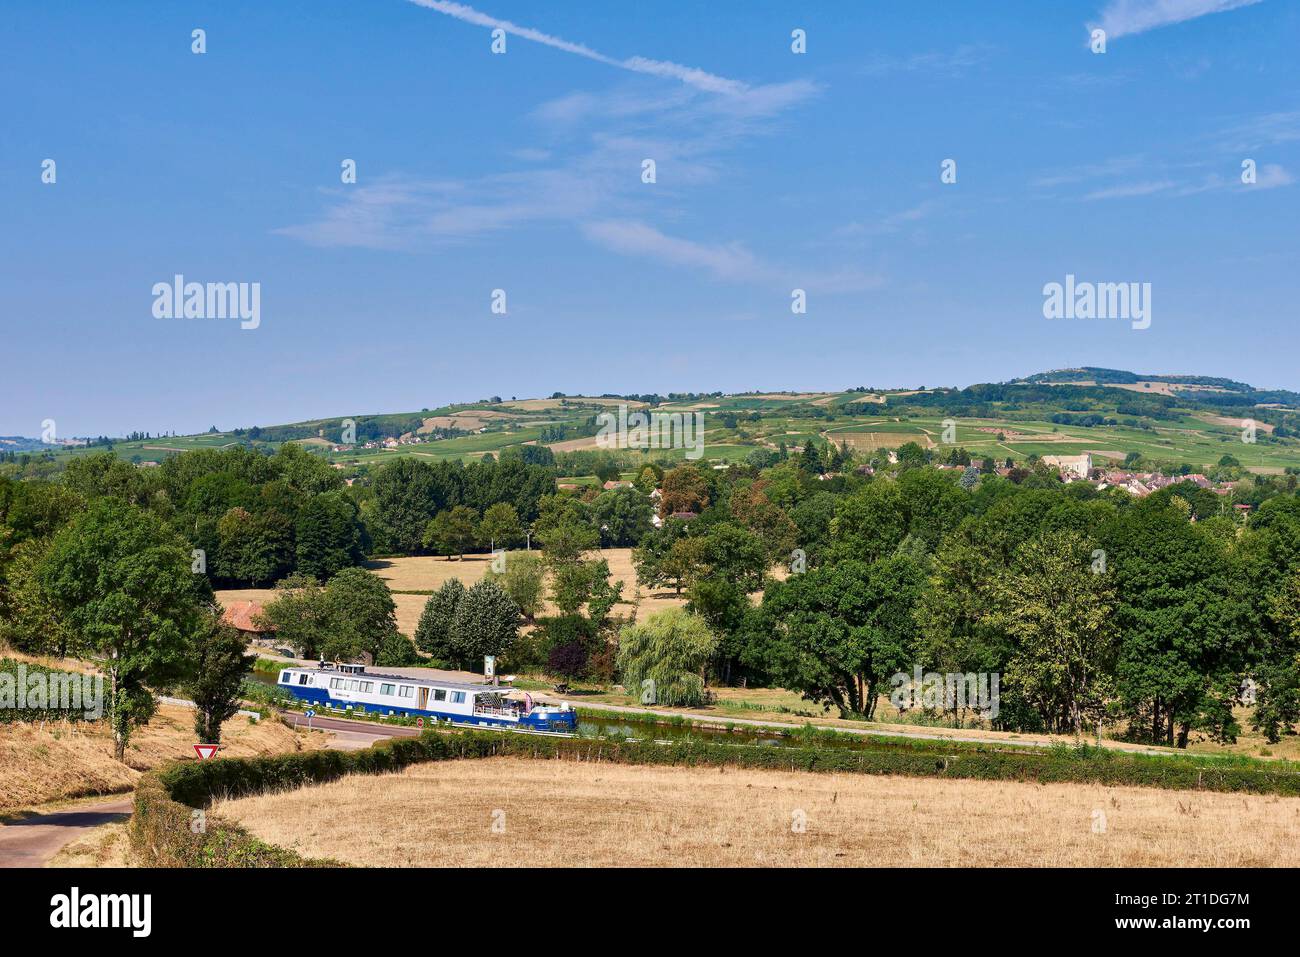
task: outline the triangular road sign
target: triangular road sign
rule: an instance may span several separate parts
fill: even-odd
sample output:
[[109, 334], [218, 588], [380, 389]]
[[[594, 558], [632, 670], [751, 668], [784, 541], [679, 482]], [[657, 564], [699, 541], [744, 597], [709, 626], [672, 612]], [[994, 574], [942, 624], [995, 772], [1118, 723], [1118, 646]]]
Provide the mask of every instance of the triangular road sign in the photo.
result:
[[213, 744], [195, 744], [193, 746], [201, 761], [214, 757], [220, 746]]

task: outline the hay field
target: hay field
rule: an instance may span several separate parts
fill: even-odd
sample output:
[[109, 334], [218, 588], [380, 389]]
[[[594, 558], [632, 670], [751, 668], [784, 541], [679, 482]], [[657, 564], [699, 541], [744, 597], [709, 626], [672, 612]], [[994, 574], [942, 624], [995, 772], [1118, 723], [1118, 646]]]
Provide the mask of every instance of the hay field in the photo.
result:
[[829, 433], [837, 445], [843, 442], [855, 451], [872, 452], [882, 449], [896, 449], [910, 442], [915, 442], [923, 448], [933, 447], [934, 443], [930, 436], [920, 433], [898, 432], [837, 432]]
[[[468, 587], [480, 581], [491, 567], [492, 558], [488, 555], [471, 555], [455, 561], [433, 556], [399, 557], [371, 561], [366, 566], [387, 582], [396, 604], [399, 630], [412, 637], [428, 596], [399, 593], [406, 592], [426, 592], [436, 590], [451, 578], [458, 578]], [[599, 550], [599, 555], [609, 563], [612, 581], [624, 581], [623, 596], [626, 602], [635, 601], [638, 595], [637, 577], [632, 561], [632, 548], [608, 548]], [[651, 591], [642, 589], [637, 610], [637, 621], [667, 608], [684, 606], [686, 597], [675, 596], [670, 589]], [[630, 604], [620, 604], [615, 610], [617, 614], [626, 615], [632, 610]], [[543, 614], [551, 613], [548, 605]]]
[[[479, 582], [491, 567], [491, 555], [478, 554], [455, 560], [432, 556], [398, 557], [369, 561], [365, 566], [385, 580], [393, 593], [399, 630], [409, 637], [413, 636], [428, 596], [424, 594], [401, 594], [405, 592], [433, 592], [451, 578], [458, 578], [468, 587]], [[609, 562], [612, 581], [624, 581], [623, 598], [628, 603], [638, 600], [638, 587], [635, 569], [632, 563], [632, 548], [599, 549], [599, 554]], [[684, 606], [685, 596], [675, 596], [670, 589], [653, 591], [641, 589], [636, 615], [638, 621], [667, 608]], [[224, 607], [235, 601], [258, 601], [264, 605], [275, 598], [275, 588], [218, 590], [215, 595]], [[632, 604], [621, 604], [614, 611], [620, 615], [629, 614]]]
[[332, 857], [368, 866], [660, 866], [1093, 866], [1292, 867], [1300, 865], [1300, 799], [1085, 785], [1055, 785], [838, 774], [620, 765], [496, 758], [421, 764], [393, 776], [353, 776], [325, 785], [219, 803], [213, 808], [265, 839], [308, 855]]

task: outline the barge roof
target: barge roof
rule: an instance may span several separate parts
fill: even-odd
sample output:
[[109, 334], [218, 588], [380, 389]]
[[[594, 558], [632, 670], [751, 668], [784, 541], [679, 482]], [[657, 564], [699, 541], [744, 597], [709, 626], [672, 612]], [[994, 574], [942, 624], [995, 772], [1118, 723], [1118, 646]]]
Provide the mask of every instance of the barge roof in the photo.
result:
[[455, 690], [478, 691], [495, 691], [503, 694], [518, 690], [510, 685], [493, 685], [481, 682], [477, 683], [393, 674], [373, 671], [346, 672], [333, 668], [287, 666], [284, 670], [289, 670], [319, 674], [343, 678], [380, 679]]

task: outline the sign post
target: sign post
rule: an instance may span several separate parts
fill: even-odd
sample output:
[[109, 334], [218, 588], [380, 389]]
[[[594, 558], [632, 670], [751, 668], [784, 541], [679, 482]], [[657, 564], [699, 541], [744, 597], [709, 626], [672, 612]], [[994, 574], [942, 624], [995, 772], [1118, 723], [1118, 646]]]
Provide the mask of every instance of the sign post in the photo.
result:
[[315, 715], [314, 709], [306, 709], [304, 713], [308, 721], [308, 727], [310, 731], [312, 728], [311, 720]]
[[493, 686], [498, 684], [495, 668], [495, 656], [484, 656], [484, 673], [485, 677], [490, 679]]

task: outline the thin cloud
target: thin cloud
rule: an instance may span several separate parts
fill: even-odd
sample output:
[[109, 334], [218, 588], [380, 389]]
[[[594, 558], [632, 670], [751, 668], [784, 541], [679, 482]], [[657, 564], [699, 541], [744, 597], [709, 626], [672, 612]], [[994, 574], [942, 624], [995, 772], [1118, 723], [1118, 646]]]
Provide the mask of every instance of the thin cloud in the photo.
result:
[[1178, 184], [1168, 180], [1162, 180], [1122, 185], [1096, 190], [1083, 197], [1087, 200], [1126, 198], [1149, 195], [1165, 191], [1173, 188]]
[[577, 43], [491, 16], [466, 5], [445, 0], [409, 0], [417, 5], [478, 26], [500, 29], [509, 34], [609, 66], [633, 72], [674, 79], [706, 92], [729, 95], [743, 95], [751, 89], [747, 84], [710, 73], [704, 70], [675, 63], [636, 56], [620, 59], [599, 52], [583, 44]]
[[645, 256], [674, 265], [702, 268], [726, 281], [749, 281], [760, 278], [764, 272], [756, 257], [740, 243], [710, 244], [669, 236], [649, 225], [638, 221], [603, 220], [584, 224], [583, 233], [588, 239], [622, 254]]
[[[511, 156], [529, 166], [516, 172], [437, 182], [398, 174], [365, 186], [326, 190], [327, 207], [312, 220], [280, 228], [275, 233], [317, 246], [412, 250], [463, 243], [526, 226], [570, 225], [590, 243], [627, 255], [706, 272], [727, 282], [775, 284], [797, 270], [764, 263], [740, 242], [715, 243], [670, 235], [643, 221], [648, 201], [639, 177], [643, 158], [655, 157], [661, 179], [655, 213], [671, 216], [662, 199], [682, 197], [688, 190], [718, 180], [725, 152], [752, 136], [770, 131], [778, 116], [820, 92], [821, 86], [807, 79], [752, 85], [678, 64], [636, 56], [620, 60], [587, 46], [498, 18], [451, 0], [410, 0], [417, 5], [470, 24], [493, 29], [655, 81], [636, 80], [596, 93], [579, 91], [542, 103], [531, 116], [549, 131], [548, 149], [520, 147]], [[851, 269], [809, 276], [794, 285], [826, 292], [875, 287], [880, 280]]]
[[1260, 167], [1257, 176], [1257, 182], [1254, 184], [1255, 188], [1266, 189], [1292, 185], [1295, 181], [1291, 174], [1278, 164], [1266, 164]]
[[803, 288], [812, 293], [835, 294], [857, 292], [880, 288], [884, 283], [880, 276], [849, 267], [830, 271], [797, 269], [765, 262], [739, 242], [711, 244], [670, 236], [644, 222], [623, 220], [601, 220], [584, 223], [581, 230], [590, 241], [624, 255], [649, 258], [675, 266], [703, 269], [723, 281], [761, 284], [787, 292], [794, 288]]
[[1108, 40], [1142, 33], [1153, 29], [1176, 24], [1211, 14], [1225, 12], [1259, 3], [1263, 0], [1112, 0], [1101, 13], [1099, 22], [1090, 25], [1104, 30]]
[[918, 73], [935, 75], [949, 78], [959, 76], [991, 60], [996, 51], [993, 47], [981, 44], [966, 44], [950, 52], [933, 51], [900, 56], [879, 54], [870, 57], [859, 70], [863, 75], [881, 76], [893, 73]]

